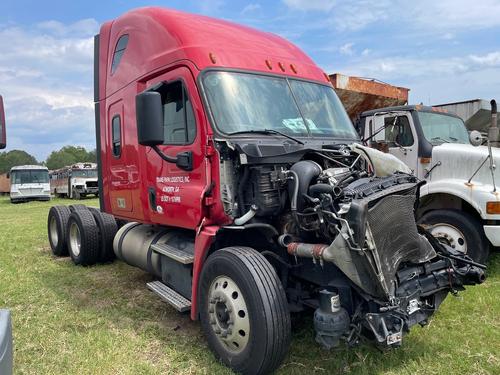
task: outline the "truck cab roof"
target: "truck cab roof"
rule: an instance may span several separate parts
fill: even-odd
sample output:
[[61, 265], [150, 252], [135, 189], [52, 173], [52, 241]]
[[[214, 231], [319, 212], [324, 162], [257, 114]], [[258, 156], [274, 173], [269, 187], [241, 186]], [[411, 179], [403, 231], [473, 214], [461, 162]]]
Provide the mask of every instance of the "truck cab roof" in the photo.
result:
[[114, 20], [105, 23], [101, 28], [99, 36], [99, 74], [102, 78], [106, 77], [106, 85], [100, 85], [99, 91], [96, 95], [96, 101], [105, 98], [131, 82], [147, 78], [153, 72], [173, 64], [182, 64], [189, 61], [200, 71], [207, 68], [226, 68], [256, 71], [293, 76], [304, 79], [328, 82], [324, 73], [307, 55], [294, 45], [281, 37], [271, 33], [261, 31], [227, 21], [158, 7], [146, 7], [133, 10]]
[[15, 166], [11, 168], [11, 173], [12, 171], [21, 170], [48, 170], [47, 167], [38, 165], [22, 165], [20, 166]]
[[411, 111], [428, 112], [439, 113], [441, 114], [459, 118], [460, 117], [443, 109], [435, 107], [420, 105], [403, 105], [401, 106], [397, 106], [381, 108], [362, 112], [359, 116], [364, 117], [372, 116], [378, 113], [384, 112], [399, 111]]

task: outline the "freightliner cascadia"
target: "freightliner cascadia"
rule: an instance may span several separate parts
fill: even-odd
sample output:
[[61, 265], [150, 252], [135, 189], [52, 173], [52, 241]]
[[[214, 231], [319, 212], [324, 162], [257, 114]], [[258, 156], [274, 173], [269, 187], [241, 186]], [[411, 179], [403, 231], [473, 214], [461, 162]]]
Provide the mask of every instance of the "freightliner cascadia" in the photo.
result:
[[421, 183], [402, 162], [391, 156], [359, 145], [359, 138], [324, 72], [296, 46], [278, 36], [220, 20], [159, 8], [141, 8], [104, 24], [95, 38], [95, 112], [100, 190], [100, 211], [79, 206], [53, 206], [48, 217], [49, 240], [56, 256], [68, 253], [76, 264], [88, 265], [116, 258], [147, 271], [155, 278], [146, 286], [179, 311], [189, 311], [192, 320], [200, 320], [209, 346], [217, 358], [237, 372], [248, 374], [265, 374], [279, 367], [288, 352], [291, 338], [290, 314], [313, 309], [316, 342], [330, 349], [342, 341], [352, 344], [364, 336], [383, 346], [399, 346], [411, 325], [425, 324], [449, 293], [484, 280], [483, 266], [437, 240], [415, 223], [414, 212]]

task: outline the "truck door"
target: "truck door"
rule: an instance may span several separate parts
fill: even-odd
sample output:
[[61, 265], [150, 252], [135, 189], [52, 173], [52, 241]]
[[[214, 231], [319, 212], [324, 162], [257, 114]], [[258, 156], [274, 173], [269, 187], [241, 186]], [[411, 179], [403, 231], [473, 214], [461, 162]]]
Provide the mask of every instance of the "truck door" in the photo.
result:
[[162, 98], [163, 118], [164, 144], [157, 147], [163, 154], [171, 157], [175, 157], [183, 153], [192, 153], [192, 170], [186, 170], [179, 167], [174, 163], [163, 160], [151, 147], [145, 147], [146, 157], [145, 179], [147, 190], [145, 199], [148, 204], [148, 213], [152, 222], [165, 225], [194, 229], [198, 226], [203, 216], [202, 211], [203, 194], [207, 184], [207, 160], [205, 156], [206, 144], [206, 126], [203, 108], [197, 90], [194, 79], [189, 69], [181, 67], [146, 82], [146, 87], [160, 93]]
[[417, 135], [414, 129], [412, 117], [408, 113], [398, 114], [391, 113], [384, 115], [378, 115], [371, 118], [372, 124], [371, 128], [372, 134], [378, 133], [372, 139], [372, 143], [385, 143], [387, 149], [389, 153], [395, 156], [402, 161], [415, 173], [417, 173], [418, 149]]

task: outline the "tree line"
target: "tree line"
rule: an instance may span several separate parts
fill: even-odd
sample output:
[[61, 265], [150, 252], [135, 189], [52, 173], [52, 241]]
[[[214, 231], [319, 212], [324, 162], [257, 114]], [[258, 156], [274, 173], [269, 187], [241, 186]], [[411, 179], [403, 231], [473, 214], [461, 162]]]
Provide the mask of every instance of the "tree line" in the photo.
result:
[[0, 152], [0, 173], [7, 173], [13, 166], [22, 165], [45, 165], [50, 170], [58, 169], [79, 162], [96, 162], [96, 150], [87, 151], [84, 147], [76, 146], [63, 146], [60, 150], [51, 152], [45, 161], [40, 162], [32, 155], [22, 150], [13, 150], [6, 152]]

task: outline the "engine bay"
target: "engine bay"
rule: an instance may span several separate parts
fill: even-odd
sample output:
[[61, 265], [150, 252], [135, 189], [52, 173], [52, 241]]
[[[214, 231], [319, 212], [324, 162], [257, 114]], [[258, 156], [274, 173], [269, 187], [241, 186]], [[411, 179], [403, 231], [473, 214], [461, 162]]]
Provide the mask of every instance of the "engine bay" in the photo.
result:
[[289, 149], [271, 145], [219, 143], [221, 192], [225, 213], [234, 220], [230, 227], [271, 227], [273, 234], [267, 249], [261, 249], [272, 259], [281, 276], [289, 298], [290, 307], [299, 311], [305, 308], [315, 308], [316, 341], [328, 348], [338, 345], [339, 339], [345, 339], [349, 343], [358, 342], [360, 337], [368, 337], [383, 346], [399, 345], [405, 331], [415, 324], [424, 325], [448, 293], [463, 289], [463, 285], [480, 283], [485, 279], [482, 269], [468, 258], [436, 240], [415, 222], [415, 212], [419, 197], [419, 189], [422, 184], [403, 163], [387, 154], [355, 144], [327, 145], [322, 147]]

